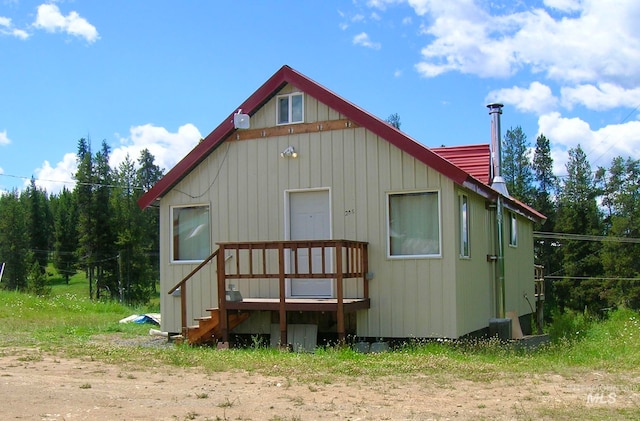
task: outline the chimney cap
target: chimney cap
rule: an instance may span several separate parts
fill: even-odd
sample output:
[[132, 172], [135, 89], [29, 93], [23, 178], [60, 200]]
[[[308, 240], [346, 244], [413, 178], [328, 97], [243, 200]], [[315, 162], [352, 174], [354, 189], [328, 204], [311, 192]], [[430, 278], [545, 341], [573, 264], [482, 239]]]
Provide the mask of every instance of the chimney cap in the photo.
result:
[[505, 106], [501, 103], [491, 103], [486, 105], [486, 107], [490, 109], [490, 114], [495, 112], [502, 113], [502, 108]]

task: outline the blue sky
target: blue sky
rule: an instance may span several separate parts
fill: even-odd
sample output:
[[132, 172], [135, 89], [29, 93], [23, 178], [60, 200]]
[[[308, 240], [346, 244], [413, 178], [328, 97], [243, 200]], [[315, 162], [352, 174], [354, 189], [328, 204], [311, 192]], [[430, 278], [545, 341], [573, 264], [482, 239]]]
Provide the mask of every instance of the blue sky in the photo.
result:
[[116, 165], [128, 154], [135, 159], [142, 148], [149, 148], [163, 168], [170, 168], [285, 63], [382, 119], [398, 112], [404, 132], [428, 146], [489, 143], [490, 121], [485, 105], [495, 101], [504, 103], [503, 131], [521, 125], [532, 145], [540, 132], [550, 138], [557, 174], [563, 175], [568, 149], [581, 144], [593, 166], [609, 166], [612, 156], [640, 158], [640, 3], [636, 0], [542, 0], [532, 1], [472, 0], [446, 1], [435, 0], [253, 1], [110, 1], [66, 0], [56, 1], [0, 0], [0, 191], [23, 187], [32, 174], [43, 188], [55, 193], [65, 185], [72, 187], [77, 139], [89, 137], [95, 151], [104, 139], [112, 148], [112, 165]]

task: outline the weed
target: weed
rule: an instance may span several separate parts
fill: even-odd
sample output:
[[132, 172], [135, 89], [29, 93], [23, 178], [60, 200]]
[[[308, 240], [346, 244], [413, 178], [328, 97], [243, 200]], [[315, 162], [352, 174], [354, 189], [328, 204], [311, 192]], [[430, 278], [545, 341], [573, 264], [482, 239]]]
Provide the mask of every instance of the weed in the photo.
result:
[[303, 397], [299, 396], [298, 396], [291, 398], [291, 402], [295, 405], [297, 406], [301, 406], [304, 405], [304, 401]]
[[233, 406], [236, 401], [236, 399], [232, 400], [234, 401], [229, 400], [229, 398], [225, 398], [225, 401], [222, 402], [217, 405], [220, 408], [229, 408], [233, 407]]
[[186, 414], [184, 419], [187, 420], [192, 420], [196, 419], [199, 414], [195, 412], [191, 411]]
[[196, 393], [196, 398], [201, 399], [207, 399], [209, 397], [208, 393], [204, 392], [200, 393]]
[[83, 383], [85, 384], [80, 385], [80, 389], [90, 389], [92, 388], [91, 384], [87, 383]]

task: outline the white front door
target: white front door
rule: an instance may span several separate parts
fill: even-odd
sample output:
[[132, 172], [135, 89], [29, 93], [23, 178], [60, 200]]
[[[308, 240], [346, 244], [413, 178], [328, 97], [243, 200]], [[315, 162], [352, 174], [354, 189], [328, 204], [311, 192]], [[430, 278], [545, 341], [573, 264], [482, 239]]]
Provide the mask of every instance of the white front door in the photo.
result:
[[[311, 191], [297, 191], [288, 193], [289, 213], [289, 239], [296, 240], [331, 239], [329, 190], [313, 190]], [[291, 279], [289, 286], [289, 297], [333, 297], [333, 283], [331, 279]], [[324, 257], [321, 249], [312, 249], [311, 255], [312, 267], [312, 273], [322, 273], [322, 259], [325, 258], [325, 266], [327, 271], [331, 271], [332, 265], [329, 250]], [[309, 271], [308, 249], [298, 249], [298, 273], [304, 273]], [[294, 271], [294, 256], [292, 251], [290, 258], [291, 273]]]

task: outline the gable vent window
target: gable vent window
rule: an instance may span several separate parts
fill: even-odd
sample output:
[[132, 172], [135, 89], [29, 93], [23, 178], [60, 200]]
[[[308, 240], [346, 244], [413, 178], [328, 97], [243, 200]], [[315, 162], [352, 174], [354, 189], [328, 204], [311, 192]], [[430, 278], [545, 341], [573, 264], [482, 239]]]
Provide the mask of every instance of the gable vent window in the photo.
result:
[[277, 125], [299, 123], [303, 122], [304, 116], [303, 97], [303, 93], [291, 93], [293, 94], [282, 95], [277, 97]]

